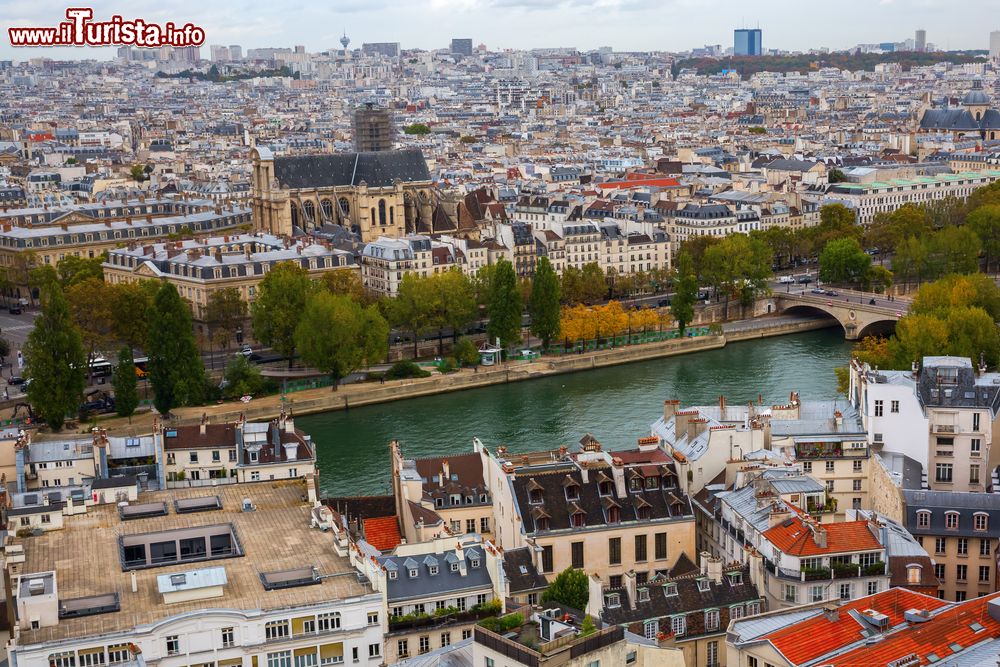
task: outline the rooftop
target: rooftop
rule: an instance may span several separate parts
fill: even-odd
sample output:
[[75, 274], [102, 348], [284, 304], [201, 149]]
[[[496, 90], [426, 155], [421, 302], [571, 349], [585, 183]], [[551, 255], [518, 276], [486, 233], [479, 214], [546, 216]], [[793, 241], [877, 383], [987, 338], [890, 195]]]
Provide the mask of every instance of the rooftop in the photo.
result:
[[[66, 518], [63, 529], [28, 538], [13, 538], [11, 542], [25, 546], [24, 578], [30, 579], [32, 574], [55, 571], [60, 600], [120, 592], [121, 612], [60, 620], [57, 626], [21, 630], [22, 645], [108, 633], [125, 633], [137, 626], [171, 615], [204, 609], [204, 601], [176, 602], [165, 612], [157, 579], [164, 575], [190, 573], [199, 568], [191, 563], [135, 570], [139, 592], [131, 593], [130, 573], [121, 570], [118, 537], [162, 531], [230, 523], [238, 534], [245, 556], [213, 561], [211, 569], [221, 569], [225, 583], [224, 607], [245, 610], [290, 607], [371, 593], [371, 589], [352, 576], [327, 577], [315, 585], [288, 590], [265, 590], [259, 578], [259, 571], [315, 567], [321, 575], [355, 573], [349, 562], [334, 553], [327, 534], [309, 528], [311, 506], [302, 500], [306, 493], [306, 481], [292, 480], [221, 486], [214, 489], [224, 507], [218, 511], [178, 515], [174, 513], [122, 521], [114, 504], [91, 506], [86, 514]], [[202, 488], [143, 494], [142, 503], [166, 503], [206, 495]], [[243, 500], [249, 498], [255, 509], [251, 512], [242, 512]]]

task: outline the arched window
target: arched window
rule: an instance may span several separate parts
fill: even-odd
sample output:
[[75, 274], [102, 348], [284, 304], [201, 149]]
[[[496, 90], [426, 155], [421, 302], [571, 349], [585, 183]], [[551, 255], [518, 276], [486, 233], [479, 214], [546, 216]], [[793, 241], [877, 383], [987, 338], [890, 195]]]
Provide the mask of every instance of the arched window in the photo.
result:
[[379, 226], [386, 226], [386, 204], [384, 199], [380, 199], [378, 204]]
[[394, 225], [394, 211], [395, 207], [390, 205], [389, 210], [389, 223], [390, 225]]
[[930, 525], [931, 516], [931, 512], [927, 510], [921, 510], [917, 512], [917, 528], [928, 528]]
[[977, 111], [976, 114], [976, 120], [978, 123], [981, 119], [982, 113], [981, 111]]
[[376, 211], [375, 207], [371, 207], [370, 212], [370, 223], [373, 227], [377, 222], [376, 217]]
[[986, 531], [988, 527], [988, 514], [984, 512], [978, 512], [973, 516], [974, 524], [974, 530], [979, 531]]
[[919, 584], [921, 580], [921, 575], [922, 567], [918, 564], [907, 564], [907, 584]]
[[299, 208], [294, 202], [290, 204], [291, 208], [291, 218], [292, 226], [300, 226], [299, 213]]
[[959, 513], [954, 511], [950, 511], [945, 513], [945, 527], [948, 529], [957, 529], [959, 525]]
[[347, 198], [341, 197], [338, 201], [342, 214], [346, 216], [350, 214], [350, 206], [349, 202]]
[[307, 221], [311, 222], [315, 220], [315, 204], [311, 201], [306, 201], [303, 205], [305, 217]]
[[322, 213], [324, 218], [331, 220], [335, 219], [332, 202], [328, 199], [323, 199], [321, 202]]

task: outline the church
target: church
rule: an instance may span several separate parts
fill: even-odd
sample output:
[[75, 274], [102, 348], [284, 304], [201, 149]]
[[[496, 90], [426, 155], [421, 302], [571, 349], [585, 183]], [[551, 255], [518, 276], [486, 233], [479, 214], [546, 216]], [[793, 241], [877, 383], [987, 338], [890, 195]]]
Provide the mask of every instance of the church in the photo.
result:
[[276, 156], [267, 147], [257, 146], [253, 148], [252, 205], [256, 229], [270, 234], [292, 236], [329, 224], [340, 225], [358, 235], [364, 244], [381, 236], [398, 237], [433, 226], [435, 202], [432, 180], [422, 151], [418, 149], [302, 155]]
[[1000, 131], [1000, 111], [991, 108], [991, 98], [983, 91], [981, 79], [974, 82], [972, 89], [966, 94], [961, 103], [961, 108], [927, 109], [921, 119], [919, 129], [921, 133], [942, 132], [951, 132], [955, 139], [976, 138], [983, 140], [996, 140]]

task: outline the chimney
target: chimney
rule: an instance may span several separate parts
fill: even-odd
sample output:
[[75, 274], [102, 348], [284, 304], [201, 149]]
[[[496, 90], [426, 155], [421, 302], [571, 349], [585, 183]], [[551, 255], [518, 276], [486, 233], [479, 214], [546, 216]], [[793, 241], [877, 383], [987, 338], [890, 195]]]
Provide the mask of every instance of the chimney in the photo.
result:
[[207, 429], [207, 414], [203, 413], [200, 423], [199, 428], [199, 432], [202, 436], [206, 435]]
[[827, 532], [825, 528], [818, 524], [812, 525], [811, 523], [810, 528], [812, 530], [814, 542], [819, 548], [823, 549], [827, 548]]
[[137, 574], [134, 570], [130, 572], [131, 590], [134, 594], [138, 592], [137, 578]]
[[680, 439], [687, 432], [689, 420], [693, 417], [696, 417], [698, 413], [694, 410], [687, 410], [685, 411], [679, 411], [675, 413], [675, 439]]
[[688, 440], [691, 441], [700, 436], [707, 428], [707, 420], [699, 417], [699, 418], [688, 419], [687, 428]]
[[840, 620], [840, 615], [838, 605], [835, 603], [831, 603], [824, 605], [823, 610], [824, 615], [827, 620], [832, 622], [836, 622]]
[[667, 421], [677, 413], [680, 401], [675, 399], [676, 400], [665, 400], [664, 403], [663, 414], [665, 423]]
[[634, 606], [637, 600], [637, 594], [636, 577], [634, 571], [629, 571], [624, 574], [622, 578], [624, 587], [626, 591], [629, 603]]
[[442, 468], [441, 483], [442, 487], [446, 481], [450, 480], [450, 466], [448, 460], [444, 459], [441, 464]]
[[720, 419], [725, 421], [726, 417], [726, 399], [724, 395], [719, 396]]

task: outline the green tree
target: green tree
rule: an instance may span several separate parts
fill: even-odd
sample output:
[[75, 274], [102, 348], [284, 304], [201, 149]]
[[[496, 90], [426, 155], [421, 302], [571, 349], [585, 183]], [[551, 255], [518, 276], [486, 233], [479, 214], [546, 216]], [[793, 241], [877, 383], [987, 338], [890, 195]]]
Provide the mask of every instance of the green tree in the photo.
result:
[[26, 378], [30, 380], [27, 389], [28, 400], [53, 431], [60, 431], [65, 423], [65, 415], [77, 412], [85, 385], [86, 358], [79, 331], [73, 322], [68, 304], [61, 288], [53, 281], [42, 288], [41, 297], [42, 309], [24, 346], [24, 355], [26, 362]]
[[123, 345], [119, 352], [113, 376], [113, 384], [116, 412], [121, 417], [128, 417], [131, 423], [131, 418], [139, 404], [139, 397], [137, 387], [137, 376], [131, 346]]
[[295, 332], [301, 318], [311, 283], [307, 272], [298, 263], [282, 262], [273, 267], [261, 282], [251, 310], [252, 324], [255, 336], [263, 344], [271, 347], [280, 354], [288, 358], [288, 365], [291, 369], [295, 348]]
[[[433, 276], [432, 281], [434, 286], [438, 293], [437, 303], [440, 309], [438, 319], [442, 326], [451, 328], [453, 342], [457, 340], [459, 331], [464, 329], [475, 320], [478, 312], [475, 295], [475, 290], [472, 282], [459, 268], [455, 267], [450, 270]], [[440, 344], [439, 339], [439, 354], [443, 354]]]
[[461, 366], [474, 366], [479, 364], [480, 360], [479, 350], [471, 339], [466, 337], [460, 337], [453, 347], [452, 353]]
[[1000, 321], [1000, 289], [995, 282], [985, 275], [978, 273], [964, 275], [953, 275], [922, 285], [915, 294], [910, 309], [911, 313], [936, 315], [946, 317], [951, 308], [976, 307], [983, 309], [996, 321]]
[[692, 259], [688, 251], [681, 251], [677, 257], [674, 282], [675, 293], [671, 302], [671, 313], [677, 324], [679, 334], [683, 337], [687, 325], [694, 319], [694, 304], [697, 298], [699, 288]]
[[385, 320], [373, 306], [365, 307], [345, 296], [335, 296], [325, 291], [317, 291], [308, 296], [302, 318], [295, 332], [296, 343], [303, 362], [329, 375], [333, 382], [333, 390], [337, 391], [340, 380], [356, 370], [383, 361], [386, 353], [386, 344], [389, 328]]
[[241, 354], [236, 354], [227, 362], [224, 374], [225, 386], [223, 393], [228, 398], [236, 398], [248, 395], [253, 396], [262, 392], [264, 387], [264, 380], [258, 367]]
[[90, 279], [103, 280], [103, 263], [108, 255], [104, 254], [95, 258], [81, 258], [74, 255], [69, 255], [57, 262], [56, 269], [61, 284], [65, 289], [79, 282]]
[[819, 258], [820, 268], [819, 277], [825, 282], [840, 284], [862, 284], [867, 280], [871, 263], [871, 258], [860, 246], [856, 238], [849, 237], [830, 241], [824, 246]]
[[215, 290], [210, 293], [206, 305], [203, 318], [213, 341], [219, 344], [222, 349], [227, 349], [239, 329], [241, 329], [247, 317], [247, 306], [238, 289], [230, 287]]
[[932, 278], [936, 278], [953, 273], [975, 273], [978, 269], [978, 257], [980, 249], [980, 240], [973, 231], [967, 227], [948, 226], [926, 237], [928, 245], [927, 261], [928, 271]]
[[413, 353], [415, 359], [418, 355], [418, 341], [420, 336], [430, 331], [435, 325], [435, 302], [440, 295], [432, 283], [430, 278], [410, 273], [405, 275], [399, 285], [396, 296], [389, 305], [389, 319], [393, 325], [411, 333], [413, 340]]
[[972, 211], [968, 216], [966, 220], [968, 226], [978, 237], [985, 256], [986, 271], [990, 271], [996, 260], [1000, 259], [1000, 203], [982, 206]]
[[136, 164], [131, 167], [130, 171], [130, 175], [133, 180], [137, 182], [141, 182], [145, 180], [146, 176], [145, 171], [143, 166], [139, 164]]
[[354, 270], [336, 270], [323, 273], [321, 282], [333, 295], [345, 295], [364, 305], [370, 305], [374, 300], [364, 287], [359, 273]]
[[591, 305], [598, 303], [606, 299], [608, 294], [608, 289], [607, 280], [604, 273], [597, 262], [590, 262], [583, 266], [580, 277], [581, 283], [581, 292], [582, 302]]
[[705, 279], [706, 275], [704, 271], [704, 257], [709, 248], [721, 242], [717, 237], [709, 236], [696, 236], [683, 242], [680, 247], [680, 251], [688, 253], [692, 260], [694, 271], [696, 275], [699, 279]]
[[501, 345], [506, 348], [521, 342], [522, 317], [523, 309], [521, 295], [513, 265], [504, 258], [497, 263], [491, 292], [491, 299], [487, 308], [489, 319], [487, 331], [491, 340], [500, 339]]
[[148, 357], [147, 372], [154, 394], [154, 406], [159, 413], [166, 415], [176, 406], [199, 404], [203, 399], [206, 381], [204, 366], [194, 337], [190, 310], [171, 283], [163, 283], [157, 293], [149, 313], [149, 324], [145, 348]]
[[559, 573], [542, 595], [542, 602], [554, 602], [562, 604], [574, 609], [584, 611], [587, 605], [589, 597], [589, 584], [587, 574], [582, 570], [575, 569], [571, 567]]
[[114, 328], [111, 313], [111, 303], [108, 284], [97, 278], [88, 278], [80, 282], [76, 282], [64, 291], [68, 302], [73, 320], [81, 334], [84, 346], [88, 356], [88, 360], [92, 360], [98, 352], [108, 349], [114, 340]]
[[432, 131], [429, 126], [423, 123], [412, 123], [412, 124], [405, 126], [403, 130], [406, 135], [424, 135], [428, 134]]
[[834, 184], [843, 182], [847, 181], [847, 177], [842, 170], [835, 168], [828, 170], [827, 174], [829, 183]]
[[563, 272], [560, 283], [560, 287], [561, 303], [568, 305], [574, 305], [583, 302], [582, 274], [580, 270], [574, 266], [566, 266]]
[[920, 238], [913, 236], [905, 238], [897, 247], [892, 260], [892, 270], [897, 279], [897, 283], [902, 283], [905, 287], [914, 282], [918, 284], [926, 277], [928, 250], [927, 244]]
[[149, 312], [160, 283], [151, 279], [138, 282], [113, 284], [109, 286], [108, 303], [114, 339], [133, 347], [144, 347], [147, 337]]
[[531, 294], [528, 306], [528, 310], [531, 321], [531, 333], [541, 339], [543, 349], [547, 349], [552, 340], [557, 339], [559, 335], [560, 315], [560, 284], [559, 279], [547, 257], [541, 257], [537, 264], [531, 285]]
[[729, 235], [706, 250], [703, 260], [703, 270], [706, 278], [716, 291], [721, 291], [725, 298], [724, 318], [729, 320], [729, 304], [731, 297], [736, 296], [742, 305], [746, 306], [751, 304], [758, 293], [766, 290], [767, 282], [770, 277], [773, 257], [769, 247], [759, 238], [737, 233]]

